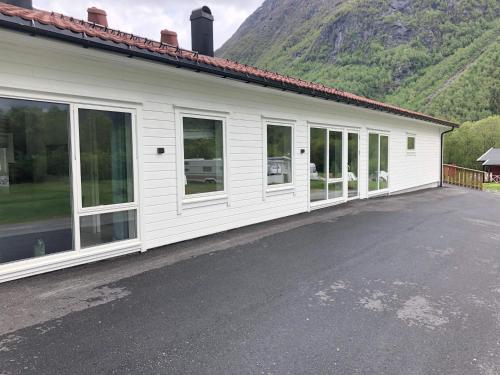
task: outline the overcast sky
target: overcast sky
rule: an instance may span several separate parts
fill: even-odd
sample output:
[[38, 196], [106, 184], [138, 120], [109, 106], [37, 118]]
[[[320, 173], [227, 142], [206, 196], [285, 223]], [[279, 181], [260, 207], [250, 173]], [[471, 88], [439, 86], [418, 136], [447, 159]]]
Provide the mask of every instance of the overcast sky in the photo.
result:
[[214, 37], [215, 47], [219, 48], [237, 29], [242, 22], [255, 10], [260, 6], [263, 0], [34, 0], [32, 4], [35, 8], [52, 11], [86, 20], [88, 7], [95, 6], [106, 10], [110, 27], [156, 40], [160, 40], [160, 31], [166, 28], [178, 33], [180, 47], [191, 49], [190, 23], [189, 17], [193, 9], [206, 5], [210, 7], [215, 18], [214, 29]]

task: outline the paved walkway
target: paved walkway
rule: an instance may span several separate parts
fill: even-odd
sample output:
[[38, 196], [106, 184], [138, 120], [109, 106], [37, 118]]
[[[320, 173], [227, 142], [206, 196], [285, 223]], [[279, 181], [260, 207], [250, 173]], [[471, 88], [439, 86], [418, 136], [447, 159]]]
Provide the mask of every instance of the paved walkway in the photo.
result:
[[500, 195], [451, 187], [387, 198], [351, 202], [345, 205], [267, 223], [132, 256], [0, 285], [0, 374], [385, 374], [500, 374]]

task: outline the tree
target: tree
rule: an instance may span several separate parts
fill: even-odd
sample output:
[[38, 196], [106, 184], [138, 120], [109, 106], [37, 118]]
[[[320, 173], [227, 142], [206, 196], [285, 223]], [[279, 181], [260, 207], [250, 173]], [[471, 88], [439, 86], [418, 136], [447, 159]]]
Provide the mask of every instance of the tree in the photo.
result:
[[459, 166], [463, 167], [476, 169], [480, 168], [480, 164], [476, 160], [489, 149], [493, 147], [500, 147], [500, 115], [492, 116], [476, 122], [466, 122], [457, 129], [445, 136], [444, 153], [444, 157], [445, 163], [453, 163]]

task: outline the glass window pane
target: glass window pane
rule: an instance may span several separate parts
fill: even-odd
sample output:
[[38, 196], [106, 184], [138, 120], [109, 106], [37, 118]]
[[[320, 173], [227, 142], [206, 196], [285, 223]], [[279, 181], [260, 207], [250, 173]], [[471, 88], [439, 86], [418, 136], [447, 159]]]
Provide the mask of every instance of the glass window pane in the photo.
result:
[[384, 136], [380, 135], [380, 160], [379, 183], [379, 189], [384, 189], [388, 188], [388, 181], [389, 177], [388, 162], [388, 136]]
[[354, 197], [358, 195], [358, 134], [354, 133], [348, 133], [348, 179], [347, 177], [348, 184], [348, 197]]
[[185, 194], [188, 195], [220, 191], [224, 191], [223, 128], [223, 122], [219, 120], [215, 120], [183, 117], [184, 158], [185, 182]]
[[267, 173], [268, 185], [292, 183], [292, 128], [288, 126], [283, 126], [267, 125]]
[[342, 142], [342, 132], [334, 131], [330, 131], [329, 134], [329, 176], [331, 179], [342, 178]]
[[310, 133], [310, 198], [311, 202], [318, 201], [326, 199], [326, 141], [327, 133], [326, 129], [311, 128]]
[[369, 191], [373, 191], [378, 190], [378, 174], [379, 152], [379, 138], [378, 134], [369, 134]]
[[338, 182], [334, 183], [329, 183], [328, 186], [328, 199], [332, 199], [339, 198], [343, 197], [343, 182]]
[[79, 118], [80, 156], [82, 194], [82, 207], [92, 207], [105, 205], [134, 202], [132, 133], [131, 114], [87, 109], [79, 109]]
[[407, 141], [407, 148], [410, 152], [411, 151], [415, 150], [415, 137], [411, 136], [408, 136]]
[[137, 238], [136, 223], [136, 210], [131, 210], [129, 211], [125, 211], [85, 216], [80, 217], [80, 227], [81, 247], [86, 248], [113, 242]]
[[69, 141], [69, 109], [67, 105], [0, 98], [0, 263], [30, 258], [74, 249], [73, 243]]

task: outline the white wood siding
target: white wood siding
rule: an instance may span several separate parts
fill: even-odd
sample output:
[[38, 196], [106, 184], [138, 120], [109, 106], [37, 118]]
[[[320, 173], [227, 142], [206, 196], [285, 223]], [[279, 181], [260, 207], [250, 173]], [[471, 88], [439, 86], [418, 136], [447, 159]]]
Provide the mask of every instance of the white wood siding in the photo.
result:
[[[360, 130], [360, 197], [367, 198], [368, 128], [389, 132], [390, 144], [390, 192], [437, 184], [439, 180], [440, 134], [446, 128], [419, 121], [289, 93], [263, 88], [126, 57], [45, 40], [0, 30], [0, 95], [18, 94], [24, 97], [133, 107], [138, 109], [140, 188], [143, 242], [145, 249], [302, 212], [309, 211], [308, 192], [309, 164], [308, 144], [309, 122], [345, 126]], [[178, 212], [177, 167], [176, 145], [175, 111], [176, 106], [227, 113], [227, 141], [229, 164], [230, 195], [228, 203], [211, 204], [200, 207], [184, 207]], [[275, 119], [293, 120], [295, 128], [294, 160], [295, 170], [295, 190], [263, 195], [263, 116]], [[406, 152], [406, 138], [408, 132], [416, 135], [416, 153], [412, 155]], [[165, 154], [157, 155], [157, 147], [165, 147]]]

